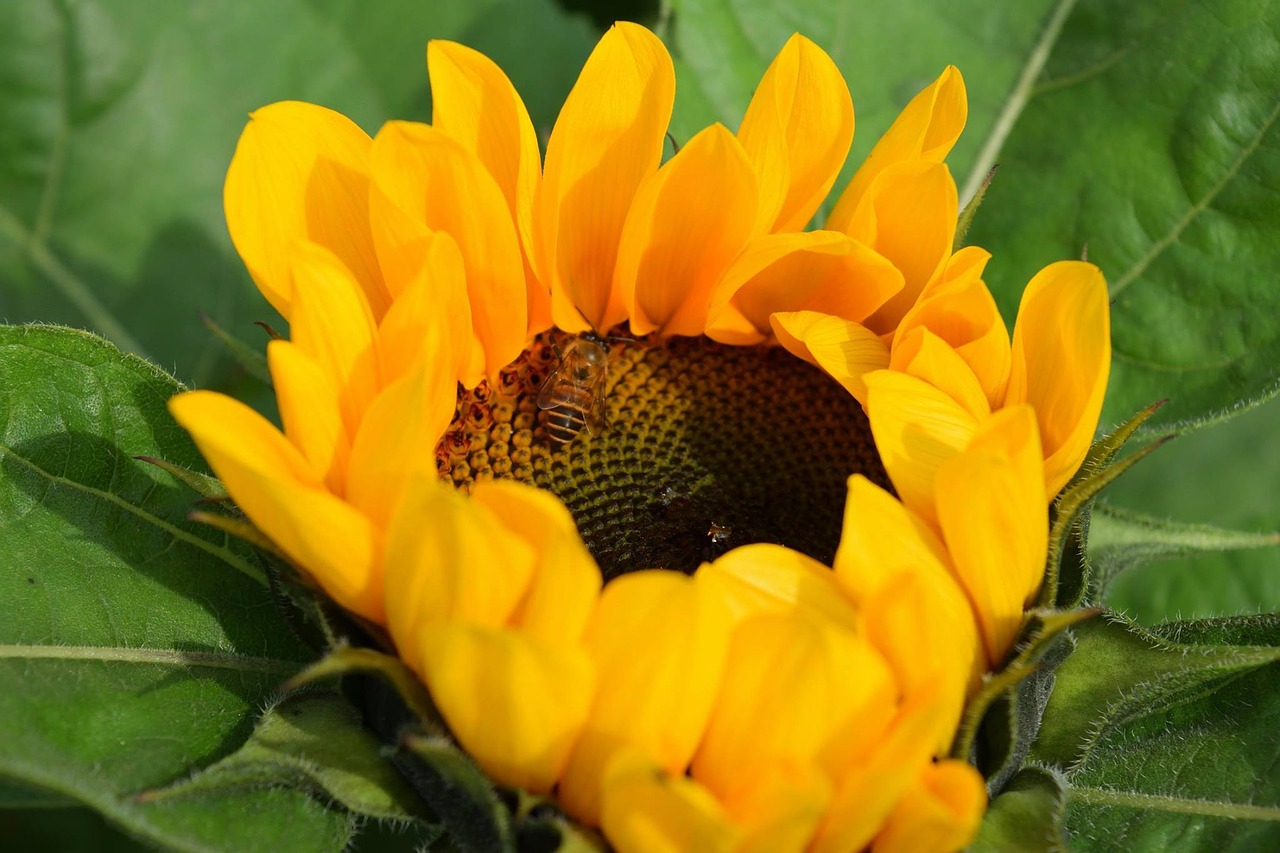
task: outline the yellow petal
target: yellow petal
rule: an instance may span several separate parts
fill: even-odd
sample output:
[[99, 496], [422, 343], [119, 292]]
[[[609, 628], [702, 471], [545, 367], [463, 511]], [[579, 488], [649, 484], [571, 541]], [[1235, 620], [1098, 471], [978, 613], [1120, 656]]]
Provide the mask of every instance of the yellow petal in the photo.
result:
[[807, 612], [853, 631], [857, 624], [857, 614], [845, 597], [830, 569], [805, 555], [776, 544], [758, 543], [737, 548], [697, 570], [699, 579], [721, 595], [737, 622], [757, 613], [799, 611]]
[[[453, 378], [464, 377], [473, 350], [470, 309], [466, 293], [466, 279], [461, 256], [455, 242], [447, 233], [437, 232], [421, 246], [421, 258], [413, 281], [398, 296], [379, 325], [377, 339], [383, 384], [389, 384], [407, 373], [416, 366], [419, 360], [426, 359], [448, 365], [446, 372]], [[481, 378], [475, 376], [472, 386]]]
[[968, 449], [943, 463], [937, 470], [937, 514], [955, 568], [976, 612], [989, 662], [993, 667], [1002, 664], [1020, 628], [1024, 607], [1033, 600], [1041, 582], [1047, 549], [1048, 515], [1043, 499], [1044, 487], [1041, 449], [1034, 413], [1029, 406], [1015, 406], [997, 412], [980, 425]]
[[400, 210], [422, 221], [430, 232], [443, 231], [453, 236], [463, 257], [475, 342], [484, 353], [486, 375], [492, 378], [521, 352], [527, 335], [527, 289], [518, 235], [502, 191], [477, 157], [441, 131], [428, 125], [406, 122], [389, 122], [379, 131], [372, 148], [373, 177], [379, 191]]
[[806, 850], [833, 794], [833, 786], [820, 769], [812, 765], [785, 764], [765, 770], [761, 775], [743, 780], [744, 784], [725, 799], [724, 806], [731, 819], [746, 829], [747, 836], [735, 849], [737, 853], [777, 853]]
[[311, 357], [329, 377], [339, 394], [343, 423], [349, 436], [355, 434], [365, 410], [377, 392], [379, 384], [379, 368], [374, 340], [376, 329], [374, 317], [363, 292], [341, 259], [319, 245], [299, 242], [294, 247], [291, 268], [294, 285], [293, 315], [290, 322], [291, 339], [299, 350]]
[[536, 555], [535, 572], [527, 594], [510, 622], [526, 634], [548, 642], [577, 644], [581, 642], [602, 584], [602, 577], [593, 559], [580, 538], [571, 514], [561, 501], [549, 492], [512, 481], [496, 480], [476, 484], [472, 493], [473, 501], [491, 510], [511, 533], [525, 539]]
[[359, 512], [327, 491], [308, 462], [268, 421], [240, 402], [214, 392], [194, 391], [171, 398], [168, 410], [189, 433], [240, 509], [290, 558], [316, 579], [340, 606], [378, 623], [383, 617], [381, 574], [376, 569], [381, 545], [376, 531]]
[[845, 231], [853, 217], [854, 211], [874, 179], [888, 166], [908, 159], [921, 159], [931, 162], [942, 162], [961, 133], [967, 118], [967, 98], [964, 83], [959, 70], [949, 65], [936, 80], [913, 99], [877, 143], [841, 196], [827, 222], [827, 227], [833, 230]]
[[861, 614], [860, 632], [887, 658], [904, 692], [911, 696], [934, 682], [948, 685], [943, 701], [950, 703], [951, 713], [939, 733], [939, 750], [948, 746], [967, 694], [986, 670], [986, 655], [981, 645], [970, 604], [953, 573], [943, 545], [930, 528], [885, 491], [858, 474], [850, 478], [841, 541], [834, 560], [835, 574]]
[[673, 572], [657, 570], [629, 573], [605, 585], [586, 637], [587, 646], [600, 674], [597, 692], [583, 735], [574, 751], [560, 787], [561, 802], [571, 814], [592, 824], [599, 821], [601, 782], [609, 763], [623, 748], [632, 748], [669, 773], [682, 774], [703, 734], [720, 678], [728, 643], [731, 616], [723, 603], [702, 582]]
[[643, 336], [655, 330], [671, 335], [699, 335], [703, 332], [712, 289], [753, 233], [757, 200], [756, 177], [737, 139], [718, 123], [697, 134], [664, 166], [640, 186], [622, 233], [613, 285], [631, 312], [631, 332]]
[[889, 350], [879, 336], [856, 322], [813, 311], [775, 312], [771, 317], [771, 325], [778, 340], [788, 351], [820, 367], [861, 403], [866, 403], [866, 387], [864, 377], [868, 372], [889, 367]]
[[926, 328], [917, 327], [895, 341], [889, 367], [894, 370], [919, 378], [943, 391], [976, 419], [985, 418], [990, 412], [990, 404], [983, 388], [974, 372], [959, 353], [941, 338]]
[[914, 853], [918, 851], [936, 851], [940, 853], [953, 853], [966, 847], [976, 836], [988, 802], [982, 777], [974, 767], [962, 761], [949, 760], [925, 766], [919, 778], [898, 802], [872, 847], [872, 853]]
[[425, 625], [420, 634], [424, 679], [439, 711], [460, 744], [496, 782], [538, 794], [549, 793], [563, 769], [571, 749], [583, 726], [595, 684], [595, 668], [581, 647], [545, 642], [518, 631], [447, 622]]
[[834, 799], [816, 836], [808, 849], [817, 853], [844, 853], [865, 848], [877, 833], [898, 801], [914, 782], [921, 768], [928, 763], [935, 743], [939, 717], [946, 714], [946, 707], [939, 702], [941, 690], [916, 694], [905, 703], [875, 749], [865, 759], [848, 768], [837, 789]]
[[342, 423], [338, 392], [330, 378], [315, 361], [288, 340], [272, 340], [267, 347], [268, 363], [285, 434], [293, 445], [301, 451], [317, 475], [335, 495], [344, 495], [345, 489], [347, 460], [350, 452], [350, 442]]
[[940, 390], [918, 378], [887, 370], [867, 374], [868, 397], [866, 408], [876, 446], [886, 471], [903, 503], [927, 522], [935, 525], [937, 515], [934, 504], [934, 479], [939, 466], [966, 446], [977, 428], [976, 420], [961, 406]]
[[747, 618], [735, 628], [721, 686], [703, 741], [692, 764], [693, 776], [722, 798], [737, 790], [744, 780], [759, 776], [780, 765], [817, 765], [834, 781], [850, 761], [858, 758], [877, 741], [896, 709], [897, 686], [884, 659], [857, 635], [813, 613], [790, 612], [761, 613]]
[[420, 636], [423, 626], [435, 622], [464, 622], [486, 627], [504, 627], [523, 596], [533, 573], [534, 556], [528, 543], [506, 530], [501, 522], [489, 509], [475, 504], [449, 486], [426, 477], [409, 478], [388, 529], [385, 565], [386, 623], [402, 657], [409, 666], [420, 669], [422, 661], [414, 656], [422, 648]]
[[949, 170], [944, 164], [913, 159], [888, 167], [873, 180], [844, 232], [871, 247], [894, 264], [904, 276], [904, 287], [867, 320], [868, 327], [881, 334], [891, 334], [931, 280], [941, 275], [951, 254], [958, 214], [957, 191]]
[[1109, 304], [1106, 283], [1099, 268], [1085, 262], [1069, 261], [1053, 263], [1035, 275], [1024, 292], [1013, 337], [1013, 359], [1006, 404], [1030, 403], [1035, 409], [1045, 452], [1044, 467], [1048, 500], [1052, 500], [1078, 469], [1093, 439], [1105, 394], [1111, 359]]
[[769, 235], [753, 240], [725, 273], [712, 298], [707, 335], [724, 343], [745, 345], [761, 342], [772, 333], [770, 317], [773, 313], [812, 310], [852, 321], [861, 321], [901, 289], [902, 275], [890, 262], [860, 242], [834, 232], [818, 231]]
[[640, 25], [619, 22], [606, 32], [587, 61], [560, 114], [547, 145], [544, 177], [535, 202], [534, 235], [539, 279], [551, 287], [554, 324], [569, 331], [582, 331], [585, 323], [602, 332], [626, 318], [627, 307], [619, 295], [611, 293], [616, 257], [624, 221], [638, 187], [659, 165], [674, 98], [674, 69], [669, 55], [659, 39]]
[[854, 109], [848, 88], [837, 66], [819, 46], [797, 33], [790, 38], [766, 71], [749, 105], [739, 131], [739, 138], [756, 168], [762, 175], [761, 186], [781, 188], [782, 192], [767, 194], [762, 200], [762, 231], [797, 231], [804, 228], [832, 186], [848, 152], [854, 133]]
[[1010, 365], [1010, 344], [1008, 332], [993, 298], [981, 278], [989, 253], [975, 245], [961, 249], [950, 258], [941, 278], [926, 288], [918, 302], [905, 315], [895, 334], [895, 345], [916, 328], [925, 328], [952, 347], [972, 370], [981, 386], [991, 408], [997, 408], [1004, 400]]
[[[520, 236], [521, 245], [527, 259], [532, 259], [532, 230], [534, 198], [541, 175], [541, 160], [537, 138], [525, 105], [509, 79], [496, 63], [478, 51], [452, 41], [433, 40], [428, 42], [427, 57], [432, 96], [432, 125], [460, 143], [480, 160], [501, 189]], [[529, 274], [530, 312], [545, 314], [549, 323], [549, 293]]]
[[437, 470], [435, 448], [453, 418], [456, 406], [456, 382], [446, 362], [421, 359], [415, 368], [379, 393], [366, 412], [352, 445], [347, 480], [347, 498], [378, 525], [386, 526], [407, 483], [414, 479], [434, 480]]
[[685, 853], [690, 850], [723, 853], [739, 849], [744, 833], [732, 823], [715, 797], [702, 786], [681, 774], [669, 774], [638, 753], [630, 753], [613, 761], [603, 788], [601, 815], [601, 827], [612, 848], [622, 853]]
[[368, 172], [369, 138], [357, 125], [333, 110], [302, 102], [284, 101], [257, 109], [241, 135], [224, 184], [224, 207], [231, 238], [260, 291], [285, 318], [292, 317], [292, 286], [287, 267], [295, 242], [300, 239], [320, 244], [336, 254], [355, 276], [378, 317], [390, 302], [374, 252], [368, 212]]

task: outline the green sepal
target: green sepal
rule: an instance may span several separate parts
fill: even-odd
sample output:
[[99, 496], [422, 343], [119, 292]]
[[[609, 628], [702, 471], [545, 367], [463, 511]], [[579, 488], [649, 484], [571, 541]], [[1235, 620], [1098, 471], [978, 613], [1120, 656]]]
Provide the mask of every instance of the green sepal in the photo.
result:
[[1079, 471], [1058, 496], [1052, 508], [1044, 581], [1037, 600], [1038, 606], [1070, 610], [1082, 605], [1091, 590], [1092, 575], [1085, 556], [1092, 502], [1103, 489], [1131, 467], [1168, 441], [1173, 436], [1165, 436], [1118, 461], [1114, 458], [1142, 424], [1154, 414], [1163, 403], [1159, 402], [1145, 408], [1116, 430], [1098, 440], [1091, 446]]
[[459, 849], [465, 851], [514, 853], [516, 847], [511, 814], [492, 783], [472, 760], [449, 739], [438, 735], [423, 735], [408, 733], [401, 738], [401, 746], [418, 761], [411, 764], [402, 761], [398, 763], [402, 771], [444, 821], [451, 841]]
[[284, 555], [266, 535], [250, 522], [243, 518], [201, 510], [193, 510], [186, 515], [188, 520], [209, 526], [235, 537], [256, 548], [281, 560], [285, 559]]
[[[259, 351], [224, 330], [207, 314], [201, 310], [200, 317], [202, 322], [226, 348], [236, 361], [249, 375], [268, 386], [272, 385], [266, 357]], [[273, 340], [280, 336], [266, 324], [262, 324]]]
[[1050, 769], [1031, 766], [1020, 770], [990, 803], [978, 836], [969, 849], [970, 853], [1042, 853], [1046, 851], [1064, 851], [1069, 849], [1060, 824], [1066, 784], [1060, 774]]
[[313, 692], [290, 697], [264, 711], [251, 735], [239, 749], [193, 775], [163, 787], [146, 790], [133, 798], [140, 803], [158, 803], [182, 798], [206, 796], [231, 787], [290, 787], [339, 803], [351, 812], [415, 829], [420, 840], [428, 843], [441, 834], [441, 826], [432, 822], [408, 784], [383, 757], [380, 742], [364, 727], [359, 713], [338, 694]]
[[953, 251], [957, 251], [965, 245], [965, 239], [999, 167], [997, 163], [991, 167], [972, 197], [961, 211], [958, 218], [953, 241]]
[[349, 675], [372, 675], [380, 678], [391, 686], [420, 724], [431, 734], [443, 736], [447, 731], [429, 695], [414, 673], [397, 657], [371, 649], [340, 644], [323, 657], [288, 680], [282, 688], [287, 692], [315, 683]]
[[147, 463], [163, 470], [209, 501], [222, 501], [230, 498], [219, 479], [211, 475], [184, 467], [153, 456], [139, 455], [132, 458]]
[[1204, 524], [1192, 524], [1147, 515], [1104, 503], [1098, 503], [1093, 510], [1093, 523], [1088, 544], [1088, 554], [1093, 573], [1092, 582], [1098, 598], [1102, 597], [1111, 581], [1122, 572], [1154, 560], [1207, 552], [1226, 552], [1280, 546], [1280, 532], [1261, 533], [1231, 530]]

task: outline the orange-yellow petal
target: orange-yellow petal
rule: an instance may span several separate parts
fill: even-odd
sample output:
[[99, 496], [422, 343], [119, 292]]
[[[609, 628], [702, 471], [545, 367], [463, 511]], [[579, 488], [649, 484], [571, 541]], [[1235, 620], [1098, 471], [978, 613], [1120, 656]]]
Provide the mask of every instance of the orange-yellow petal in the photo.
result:
[[397, 503], [409, 482], [415, 479], [434, 480], [437, 472], [435, 448], [453, 417], [456, 405], [456, 381], [446, 362], [441, 360], [421, 359], [414, 368], [381, 391], [368, 408], [353, 441], [347, 477], [347, 498], [377, 524], [384, 527], [393, 516]]
[[857, 616], [829, 568], [813, 559], [783, 546], [769, 543], [756, 543], [733, 549], [712, 563], [703, 565], [698, 571], [699, 579], [721, 595], [737, 622], [755, 614], [799, 610], [852, 630], [856, 630]]
[[834, 573], [861, 614], [863, 635], [887, 658], [906, 694], [914, 694], [935, 680], [951, 685], [951, 694], [942, 700], [951, 704], [952, 716], [941, 734], [944, 749], [962, 709], [965, 693], [986, 670], [986, 661], [969, 601], [953, 575], [943, 544], [928, 526], [892, 496], [859, 474], [850, 478], [841, 539], [834, 561]]
[[758, 613], [743, 620], [734, 630], [720, 690], [702, 742], [692, 764], [692, 775], [723, 799], [730, 795], [746, 781], [779, 766], [814, 764], [835, 780], [847, 763], [860, 757], [875, 744], [895, 711], [898, 687], [885, 661], [867, 643], [852, 632], [812, 613], [791, 612]]
[[541, 176], [541, 157], [537, 137], [525, 105], [509, 79], [497, 64], [481, 53], [456, 42], [433, 40], [428, 43], [427, 56], [433, 107], [432, 124], [456, 140], [478, 157], [501, 188], [518, 231], [525, 261], [530, 334], [540, 332], [551, 325], [549, 291], [537, 278], [533, 270], [532, 224], [534, 199]]
[[711, 293], [719, 278], [753, 234], [757, 199], [755, 174], [736, 138], [719, 123], [696, 134], [672, 159], [641, 185], [626, 220], [618, 250], [613, 286], [630, 310], [632, 333], [642, 336], [656, 330], [669, 335], [701, 335], [705, 327]]
[[344, 495], [345, 489], [347, 460], [350, 452], [350, 442], [342, 423], [337, 389], [329, 377], [314, 360], [290, 341], [279, 339], [268, 343], [267, 356], [278, 407], [285, 434], [311, 465], [318, 476], [335, 495]]
[[475, 342], [484, 354], [484, 373], [491, 378], [518, 355], [527, 340], [527, 288], [518, 234], [502, 191], [477, 157], [445, 133], [428, 125], [408, 122], [388, 122], [379, 132], [372, 147], [372, 170], [377, 189], [398, 209], [422, 221], [431, 232], [442, 231], [452, 235], [463, 257]]
[[317, 580], [338, 604], [372, 621], [381, 621], [383, 614], [381, 574], [376, 570], [381, 544], [376, 530], [360, 512], [326, 490], [310, 464], [272, 424], [244, 404], [223, 395], [203, 390], [178, 395], [169, 401], [169, 412], [192, 436], [196, 444], [241, 510], [291, 559]]
[[896, 163], [882, 171], [868, 188], [845, 231], [891, 261], [902, 273], [905, 286], [866, 320], [868, 327], [881, 334], [891, 334], [931, 280], [941, 275], [951, 254], [958, 214], [957, 189], [946, 164], [917, 160]]
[[854, 134], [854, 109], [848, 88], [837, 66], [818, 45], [798, 33], [790, 38], [767, 69], [748, 107], [738, 134], [752, 163], [762, 175], [761, 231], [797, 231], [804, 228], [830, 189], [846, 157]]
[[941, 277], [927, 287], [916, 304], [905, 315], [894, 337], [895, 345], [916, 328], [925, 328], [951, 346], [969, 366], [980, 384], [991, 408], [997, 408], [1004, 400], [1010, 365], [1010, 342], [1007, 330], [995, 302], [980, 276], [991, 254], [978, 247], [968, 245], [952, 255]]
[[470, 309], [466, 293], [466, 277], [461, 256], [455, 241], [446, 232], [437, 232], [420, 246], [421, 256], [414, 279], [398, 296], [379, 325], [377, 339], [383, 385], [390, 384], [414, 368], [420, 359], [429, 359], [447, 366], [446, 373], [455, 379], [464, 377], [473, 347]]
[[298, 239], [318, 243], [336, 254], [357, 278], [378, 317], [390, 302], [374, 252], [368, 212], [368, 162], [370, 139], [355, 123], [335, 111], [303, 102], [283, 101], [253, 111], [237, 145], [224, 185], [224, 207], [231, 239], [263, 295], [286, 319], [292, 315], [293, 290], [287, 266]]
[[1109, 303], [1106, 283], [1099, 268], [1086, 262], [1066, 261], [1049, 265], [1034, 276], [1024, 292], [1013, 337], [1013, 357], [1006, 404], [1028, 403], [1034, 406], [1044, 447], [1047, 499], [1052, 500], [1080, 466], [1094, 437], [1106, 389], [1111, 359]]
[[990, 404], [983, 388], [973, 370], [960, 354], [946, 342], [926, 328], [916, 327], [895, 341], [889, 367], [893, 370], [919, 378], [941, 390], [977, 420], [990, 414]]
[[868, 397], [866, 408], [873, 436], [883, 464], [902, 502], [915, 513], [931, 524], [936, 523], [937, 516], [934, 504], [935, 478], [939, 465], [967, 446], [977, 428], [977, 423], [971, 414], [947, 395], [923, 380], [887, 369], [867, 374]]
[[845, 231], [859, 203], [874, 179], [887, 167], [903, 160], [918, 159], [939, 163], [944, 160], [962, 131], [967, 119], [967, 96], [961, 73], [953, 66], [948, 66], [936, 80], [913, 99], [878, 142], [842, 194], [827, 222], [827, 228]]
[[425, 625], [435, 622], [461, 622], [487, 627], [504, 627], [517, 607], [532, 577], [535, 556], [528, 542], [508, 532], [496, 514], [430, 477], [409, 478], [388, 529], [385, 562], [386, 624], [404, 661], [421, 672], [420, 633]]
[[861, 403], [866, 403], [866, 387], [864, 378], [866, 374], [889, 366], [890, 352], [880, 337], [859, 323], [815, 311], [777, 312], [771, 315], [771, 326], [778, 340], [788, 351], [820, 367]]
[[626, 318], [627, 305], [612, 290], [615, 262], [624, 222], [638, 187], [659, 165], [674, 98], [674, 69], [669, 55], [659, 39], [640, 25], [620, 21], [604, 34], [587, 61], [560, 114], [548, 142], [544, 174], [535, 203], [535, 271], [552, 292], [552, 317], [559, 328], [580, 332], [588, 324], [602, 332]]
[[805, 850], [822, 818], [835, 788], [818, 766], [786, 763], [765, 770], [758, 776], [743, 780], [743, 784], [724, 799], [724, 806], [731, 820], [746, 829], [746, 836], [735, 849], [735, 853], [779, 853]]
[[375, 340], [376, 329], [374, 316], [362, 290], [351, 272], [337, 256], [317, 244], [299, 242], [294, 245], [290, 267], [294, 284], [293, 315], [290, 322], [291, 340], [300, 350], [311, 357], [329, 377], [339, 394], [343, 422], [348, 435], [355, 435], [364, 412], [377, 392], [380, 380]]
[[669, 774], [636, 751], [619, 757], [612, 763], [603, 787], [601, 815], [601, 826], [612, 847], [622, 853], [685, 853], [689, 851], [706, 851], [710, 853], [729, 853], [738, 849], [745, 833], [731, 822], [716, 798], [700, 784], [682, 774]]
[[989, 662], [993, 667], [1002, 664], [1021, 626], [1024, 607], [1033, 601], [1042, 578], [1047, 548], [1048, 514], [1043, 501], [1044, 486], [1041, 447], [1034, 413], [1029, 406], [1021, 405], [1000, 410], [980, 425], [967, 449], [941, 464], [937, 472], [937, 515], [954, 567], [974, 606]]
[[769, 317], [776, 312], [811, 310], [853, 321], [862, 321], [902, 288], [902, 276], [892, 263], [865, 245], [842, 234], [824, 231], [768, 235], [752, 241], [725, 273], [712, 298], [707, 335], [724, 343], [746, 345], [761, 342], [773, 333]]
[[925, 766], [920, 776], [898, 802], [872, 846], [872, 853], [915, 853], [919, 851], [935, 851], [939, 853], [953, 853], [965, 848], [976, 836], [987, 804], [987, 797], [982, 777], [974, 767], [962, 761], [948, 760]]
[[562, 771], [585, 720], [595, 684], [595, 667], [581, 647], [544, 641], [515, 630], [487, 628], [459, 622], [434, 622], [423, 627], [420, 636], [423, 676], [433, 700], [458, 742], [495, 781], [539, 794], [548, 794]]
[[561, 802], [572, 815], [593, 824], [599, 821], [601, 785], [608, 764], [625, 748], [633, 749], [669, 773], [682, 774], [703, 734], [720, 678], [728, 643], [731, 616], [720, 598], [695, 579], [669, 571], [654, 570], [627, 574], [608, 583], [601, 594], [586, 637], [587, 647], [600, 672], [597, 693], [583, 735], [574, 751], [560, 787]]
[[510, 621], [525, 634], [553, 643], [576, 644], [581, 642], [602, 584], [600, 571], [580, 538], [572, 516], [561, 501], [548, 491], [506, 480], [476, 483], [472, 492], [472, 500], [493, 511], [511, 533], [529, 542], [536, 556], [534, 575], [527, 593]]

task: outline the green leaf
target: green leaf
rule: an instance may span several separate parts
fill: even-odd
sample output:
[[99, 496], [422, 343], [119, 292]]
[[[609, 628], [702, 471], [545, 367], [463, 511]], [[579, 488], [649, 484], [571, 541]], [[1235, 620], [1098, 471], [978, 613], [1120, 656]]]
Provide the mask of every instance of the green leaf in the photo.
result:
[[[788, 37], [797, 30], [815, 41], [830, 54], [846, 78], [853, 97], [857, 124], [852, 152], [835, 189], [838, 193], [874, 144], [909, 100], [937, 77], [948, 63], [958, 65], [965, 76], [970, 104], [968, 128], [948, 160], [959, 184], [980, 184], [991, 164], [977, 164], [981, 143], [991, 133], [1007, 91], [1012, 89], [1038, 44], [1053, 3], [1048, 0], [1001, 4], [970, 0], [941, 4], [927, 0], [867, 0], [854, 4], [839, 2], [776, 3], [769, 0], [672, 0], [673, 14], [668, 41], [677, 57], [677, 104], [671, 132], [682, 142], [714, 120], [736, 130], [759, 79]], [[988, 214], [984, 205], [979, 222]]]
[[987, 276], [1010, 319], [1026, 280], [1047, 262], [1080, 256], [1083, 247], [1108, 276], [1113, 297], [1113, 370], [1102, 424], [1109, 424], [1158, 398], [1171, 399], [1155, 421], [1186, 427], [1218, 418], [1280, 390], [1280, 293], [1272, 284], [1280, 259], [1280, 126], [1280, 47], [1280, 10], [1265, 0], [1135, 3], [1118, 0], [1063, 0], [1059, 8], [1074, 6], [1027, 101], [1009, 101], [1012, 130], [995, 157], [1002, 167], [971, 233], [971, 241], [995, 251]]
[[1219, 620], [1210, 625], [1168, 626], [1159, 636], [1117, 619], [1077, 626], [1077, 649], [1059, 669], [1033, 756], [1062, 770], [1065, 792], [1063, 822], [1072, 850], [1271, 851], [1280, 832], [1280, 744], [1274, 736], [1280, 721], [1280, 618], [1272, 616], [1243, 621]]
[[281, 322], [255, 290], [229, 243], [221, 211], [221, 182], [248, 112], [277, 99], [302, 99], [339, 109], [372, 133], [388, 118], [430, 120], [424, 50], [428, 38], [457, 38], [492, 52], [528, 95], [537, 126], [548, 128], [593, 41], [584, 24], [564, 19], [550, 0], [485, 0], [464, 4], [384, 0], [374, 13], [362, 0], [274, 0], [270, 3], [206, 0], [178, 3], [37, 0], [0, 3], [0, 235], [0, 280], [5, 281], [1, 315], [11, 321], [52, 321], [93, 328], [128, 350], [143, 353], [203, 387], [243, 376], [221, 344], [200, 322], [201, 309], [233, 337], [261, 340], [251, 321]]
[[193, 470], [207, 470], [184, 432], [168, 417], [164, 402], [182, 387], [158, 369], [86, 333], [50, 327], [0, 327], [0, 553], [0, 682], [21, 687], [0, 692], [0, 730], [13, 734], [0, 752], [0, 777], [89, 805], [141, 840], [182, 850], [339, 850], [351, 833], [351, 817], [294, 790], [227, 791], [171, 803], [147, 805], [134, 801], [134, 793], [169, 783], [232, 752], [250, 735], [257, 712], [312, 654], [295, 640], [272, 604], [259, 570], [246, 550], [182, 520], [193, 493], [165, 472], [132, 457], [157, 456]]
[[[1272, 402], [1228, 422], [1181, 437], [1160, 451], [1159, 456], [1126, 475], [1105, 493], [1110, 509], [1209, 524], [1221, 531], [1240, 531], [1235, 544], [1246, 544], [1253, 537], [1260, 539], [1280, 526], [1280, 454], [1271, 451], [1280, 432], [1280, 402]], [[1270, 548], [1213, 552], [1188, 549], [1184, 552], [1131, 568], [1115, 578], [1106, 592], [1106, 605], [1146, 625], [1176, 618], [1200, 618], [1280, 610], [1280, 553]], [[1104, 559], [1120, 556], [1109, 548], [1115, 542], [1098, 540], [1094, 546], [1108, 546]], [[1182, 533], [1195, 536], [1194, 524]]]
[[173, 784], [138, 795], [139, 800], [150, 803], [190, 797], [234, 787], [291, 786], [331, 798], [349, 810], [372, 818], [422, 824], [425, 815], [420, 801], [384, 755], [377, 739], [364, 727], [359, 713], [336, 693], [299, 694], [265, 711], [250, 738], [235, 752], [193, 776]]

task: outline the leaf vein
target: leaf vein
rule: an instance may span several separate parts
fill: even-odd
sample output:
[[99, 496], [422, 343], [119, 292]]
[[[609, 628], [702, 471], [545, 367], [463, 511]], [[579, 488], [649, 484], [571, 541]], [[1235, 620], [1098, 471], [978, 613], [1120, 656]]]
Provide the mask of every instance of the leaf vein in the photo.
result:
[[219, 652], [200, 652], [172, 649], [49, 645], [0, 644], [0, 659], [83, 661], [222, 669], [243, 672], [256, 672], [289, 675], [297, 671], [299, 663], [292, 661]]

